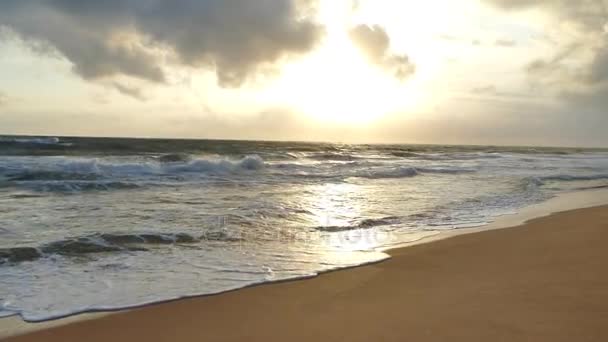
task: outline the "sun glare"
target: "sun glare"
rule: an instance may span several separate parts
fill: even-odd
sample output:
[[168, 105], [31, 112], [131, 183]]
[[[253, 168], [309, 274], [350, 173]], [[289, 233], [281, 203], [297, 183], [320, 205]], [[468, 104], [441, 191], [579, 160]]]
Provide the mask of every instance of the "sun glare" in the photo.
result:
[[270, 90], [271, 97], [279, 99], [288, 106], [318, 121], [345, 124], [364, 124], [377, 120], [386, 115], [403, 108], [411, 107], [413, 100], [410, 95], [408, 81], [399, 81], [380, 67], [370, 64], [358, 48], [354, 46], [348, 35], [348, 30], [351, 26], [350, 19], [350, 8], [339, 1], [333, 2], [323, 2], [321, 21], [325, 18], [327, 33], [322, 45], [311, 55], [286, 66], [282, 71], [282, 76]]

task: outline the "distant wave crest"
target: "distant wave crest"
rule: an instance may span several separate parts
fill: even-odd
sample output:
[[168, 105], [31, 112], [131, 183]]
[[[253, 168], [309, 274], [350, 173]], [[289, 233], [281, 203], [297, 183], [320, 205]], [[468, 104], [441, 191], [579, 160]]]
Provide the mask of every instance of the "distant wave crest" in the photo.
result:
[[0, 143], [11, 144], [19, 144], [42, 145], [54, 145], [60, 143], [60, 139], [56, 137], [50, 137], [32, 138], [18, 137], [20, 138], [14, 137], [0, 137]]

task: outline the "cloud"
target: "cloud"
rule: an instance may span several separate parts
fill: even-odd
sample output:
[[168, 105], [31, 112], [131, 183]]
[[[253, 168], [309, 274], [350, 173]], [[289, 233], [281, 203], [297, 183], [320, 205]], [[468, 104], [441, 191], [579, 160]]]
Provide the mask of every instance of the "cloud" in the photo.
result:
[[142, 101], [146, 100], [145, 96], [144, 96], [142, 91], [141, 88], [136, 87], [125, 84], [118, 82], [112, 82], [111, 85], [112, 87], [122, 94], [133, 98]]
[[4, 92], [0, 91], [0, 107], [5, 106], [8, 102], [9, 98], [8, 97]]
[[608, 36], [605, 30], [605, 26], [608, 19], [608, 6], [601, 0], [582, 0], [578, 1], [560, 0], [535, 1], [530, 0], [484, 0], [489, 3], [505, 10], [538, 10], [552, 18], [556, 23], [556, 29], [568, 30], [565, 34], [555, 36], [558, 48], [553, 56], [535, 59], [528, 64], [525, 69], [533, 86], [552, 93], [572, 104], [580, 111], [593, 110], [599, 110], [605, 112], [604, 108], [608, 103]]
[[495, 45], [501, 47], [513, 47], [517, 45], [515, 41], [514, 40], [506, 39], [498, 39], [495, 41]]
[[397, 78], [401, 80], [405, 79], [412, 75], [415, 71], [415, 65], [409, 59], [407, 55], [390, 54], [390, 38], [385, 30], [381, 26], [377, 25], [370, 26], [362, 24], [354, 27], [348, 32], [351, 39], [355, 44], [365, 55], [370, 62], [380, 66], [393, 74]]
[[513, 10], [540, 9], [544, 11], [550, 12], [554, 15], [558, 16], [560, 20], [564, 20], [571, 24], [577, 25], [579, 29], [594, 30], [601, 30], [606, 22], [608, 9], [603, 0], [579, 0], [575, 1], [569, 0], [545, 0], [541, 1], [535, 0], [484, 0], [485, 2], [505, 10]]
[[443, 33], [438, 35], [437, 34], [436, 38], [442, 41], [448, 42], [451, 43], [461, 43], [466, 44], [477, 45], [475, 46], [481, 45], [481, 41], [480, 40], [476, 38], [472, 38], [465, 36], [460, 36], [451, 34]]
[[463, 40], [462, 38], [449, 34], [444, 34], [446, 33], [438, 35], [438, 37], [440, 40], [449, 41], [458, 41]]
[[[526, 67], [527, 73], [533, 85], [538, 88], [543, 88], [556, 94], [560, 98], [578, 106], [583, 106], [587, 108], [604, 109], [608, 104], [608, 41], [596, 46], [592, 41], [581, 41], [564, 47], [550, 58], [532, 60]], [[584, 54], [591, 55], [586, 59], [580, 60]]]
[[313, 0], [268, 0], [262, 1], [240, 0], [110, 0], [106, 1], [90, 0], [3, 0], [0, 4], [0, 26], [7, 26], [24, 39], [33, 42], [46, 42], [73, 63], [74, 71], [85, 79], [92, 80], [124, 75], [153, 82], [164, 82], [166, 78], [165, 66], [170, 65], [210, 69], [216, 72], [219, 84], [223, 86], [239, 86], [262, 66], [276, 63], [286, 56], [308, 52], [319, 40], [323, 32], [322, 27], [303, 14], [306, 6], [312, 6]]
[[486, 94], [497, 94], [497, 90], [496, 86], [492, 85], [485, 85], [487, 86], [482, 86], [473, 88], [471, 91], [472, 93], [477, 94], [481, 94], [479, 95]]

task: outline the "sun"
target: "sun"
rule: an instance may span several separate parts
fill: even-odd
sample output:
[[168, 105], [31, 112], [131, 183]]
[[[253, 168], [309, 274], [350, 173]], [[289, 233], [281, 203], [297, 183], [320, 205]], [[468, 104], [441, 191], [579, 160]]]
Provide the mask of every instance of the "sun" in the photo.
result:
[[404, 98], [407, 94], [397, 80], [393, 80], [382, 71], [369, 64], [349, 42], [336, 42], [325, 47], [304, 63], [285, 68], [281, 86], [284, 92], [283, 97], [293, 107], [318, 120], [343, 122], [364, 123], [377, 119], [398, 108], [399, 100]]
[[331, 6], [332, 2], [325, 2], [324, 14], [329, 16], [326, 35], [322, 45], [313, 53], [298, 61], [284, 66], [281, 76], [269, 90], [271, 97], [278, 99], [284, 104], [316, 121], [343, 124], [367, 124], [399, 110], [412, 106], [413, 99], [409, 84], [395, 78], [380, 67], [370, 64], [358, 48], [354, 46], [348, 35], [349, 24], [343, 7], [337, 5]]

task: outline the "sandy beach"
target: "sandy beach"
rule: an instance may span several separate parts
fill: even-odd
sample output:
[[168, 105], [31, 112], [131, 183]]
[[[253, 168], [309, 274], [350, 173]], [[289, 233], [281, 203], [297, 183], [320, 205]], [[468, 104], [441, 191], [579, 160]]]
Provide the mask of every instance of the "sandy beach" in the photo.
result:
[[481, 232], [391, 251], [392, 259], [382, 263], [325, 274], [313, 279], [260, 286], [214, 296], [166, 303], [69, 324], [9, 339], [6, 341], [246, 341], [335, 341], [339, 340], [366, 341], [608, 341], [608, 249], [608, 205], [560, 213], [537, 219], [519, 227]]
[[608, 7], [608, 0], [565, 1], [501, 0], [374, 1], [370, 0], [139, 0], [117, 1], [75, 0], [0, 0], [0, 342], [273, 341], [550, 342], [608, 342]]

